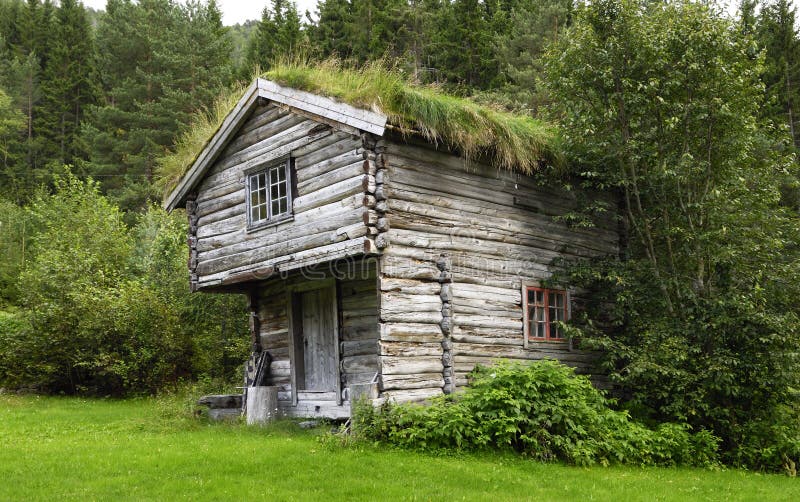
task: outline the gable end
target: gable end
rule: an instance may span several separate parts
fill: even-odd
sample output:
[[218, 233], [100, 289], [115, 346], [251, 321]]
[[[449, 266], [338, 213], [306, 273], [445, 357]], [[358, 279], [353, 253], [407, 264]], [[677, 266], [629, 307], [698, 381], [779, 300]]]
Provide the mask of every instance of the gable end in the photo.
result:
[[368, 132], [379, 136], [383, 135], [387, 119], [385, 115], [357, 108], [319, 95], [281, 86], [266, 79], [258, 78], [248, 88], [242, 97], [181, 179], [175, 188], [166, 199], [163, 206], [166, 210], [171, 211], [184, 204], [189, 193], [200, 181], [228, 143], [234, 136], [253, 108], [262, 98], [284, 106], [295, 112], [313, 119], [354, 132], [354, 130]]

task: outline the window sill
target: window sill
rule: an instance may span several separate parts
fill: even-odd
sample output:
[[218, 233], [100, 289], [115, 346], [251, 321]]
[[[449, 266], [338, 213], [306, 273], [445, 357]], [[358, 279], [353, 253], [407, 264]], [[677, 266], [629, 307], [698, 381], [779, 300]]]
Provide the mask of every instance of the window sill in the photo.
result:
[[294, 220], [293, 214], [289, 214], [289, 215], [274, 219], [270, 220], [263, 221], [255, 224], [248, 225], [247, 233], [250, 233], [277, 226], [281, 224], [290, 222]]
[[528, 338], [524, 344], [524, 349], [532, 351], [543, 349], [565, 351], [572, 351], [572, 345], [569, 339], [554, 339], [532, 338]]

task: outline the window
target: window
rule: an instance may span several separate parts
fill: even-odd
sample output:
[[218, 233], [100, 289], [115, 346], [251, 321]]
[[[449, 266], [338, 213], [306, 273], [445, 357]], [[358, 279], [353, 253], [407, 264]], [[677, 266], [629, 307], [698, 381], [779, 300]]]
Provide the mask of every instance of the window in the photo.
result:
[[524, 299], [526, 340], [565, 341], [564, 335], [556, 323], [560, 321], [566, 321], [569, 316], [569, 299], [567, 291], [528, 286], [524, 288]]
[[291, 216], [291, 167], [290, 159], [285, 159], [264, 169], [249, 174], [247, 178], [248, 204], [248, 223], [250, 227], [259, 226], [270, 222], [279, 221]]

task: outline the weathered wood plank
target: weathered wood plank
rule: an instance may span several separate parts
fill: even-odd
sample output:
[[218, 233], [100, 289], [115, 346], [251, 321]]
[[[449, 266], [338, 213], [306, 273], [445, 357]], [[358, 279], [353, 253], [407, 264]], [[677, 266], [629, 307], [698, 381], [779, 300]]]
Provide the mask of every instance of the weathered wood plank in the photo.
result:
[[382, 387], [383, 391], [398, 390], [425, 389], [434, 388], [441, 388], [444, 384], [444, 379], [441, 373], [422, 373], [413, 375], [384, 375], [382, 378]]
[[380, 362], [383, 375], [412, 375], [422, 373], [441, 373], [443, 369], [442, 358], [439, 356], [421, 356], [417, 357], [395, 356], [380, 356]]
[[[439, 280], [441, 273], [434, 262], [421, 260], [411, 260], [389, 254], [385, 251], [381, 261], [381, 271], [382, 275], [392, 278], [427, 280]], [[390, 246], [389, 250], [394, 249]]]
[[442, 389], [437, 387], [432, 388], [401, 390], [392, 390], [382, 393], [382, 396], [385, 400], [397, 403], [416, 402], [421, 402], [431, 398], [442, 394]]
[[438, 342], [442, 342], [443, 336], [440, 324], [434, 323], [382, 323], [379, 328], [381, 341], [392, 342], [417, 342], [421, 343]]
[[312, 113], [379, 136], [383, 134], [386, 121], [386, 116], [358, 108], [317, 95], [294, 89], [286, 88], [265, 79], [258, 79], [257, 83], [260, 96], [283, 104], [292, 107]]
[[441, 294], [441, 284], [438, 282], [414, 280], [412, 279], [397, 279], [388, 277], [381, 280], [380, 289], [384, 292], [391, 292], [412, 295], [428, 295], [435, 296]]
[[409, 357], [430, 356], [442, 356], [443, 352], [441, 343], [435, 342], [431, 343], [413, 342], [403, 342], [380, 340], [380, 356], [387, 356]]
[[364, 236], [356, 238], [316, 247], [287, 255], [283, 255], [278, 258], [267, 261], [262, 260], [247, 264], [237, 268], [211, 274], [202, 277], [199, 287], [209, 287], [218, 284], [227, 276], [265, 266], [273, 265], [280, 271], [286, 272], [328, 261], [364, 255], [367, 240]]
[[376, 354], [371, 354], [367, 355], [361, 355], [344, 358], [341, 363], [342, 369], [345, 373], [367, 373], [371, 371], [378, 371], [379, 365], [379, 356]]

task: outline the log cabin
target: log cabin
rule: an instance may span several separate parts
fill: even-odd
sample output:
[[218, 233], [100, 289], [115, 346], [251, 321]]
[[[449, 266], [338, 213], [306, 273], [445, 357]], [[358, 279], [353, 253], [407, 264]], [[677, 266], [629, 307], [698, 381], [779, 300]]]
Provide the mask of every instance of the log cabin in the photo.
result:
[[592, 355], [574, 348], [558, 324], [570, 317], [575, 293], [567, 284], [550, 284], [556, 260], [614, 254], [619, 248], [619, 234], [614, 217], [601, 218], [593, 228], [572, 228], [559, 218], [580, 204], [575, 192], [544, 185], [521, 170], [495, 160], [491, 144], [483, 145], [478, 155], [464, 155], [465, 149], [420, 121], [403, 121], [389, 113], [259, 78], [247, 89], [164, 201], [168, 210], [185, 207], [189, 221], [189, 268], [191, 290], [248, 295], [253, 346], [250, 379], [259, 354], [270, 354], [265, 384], [278, 387], [279, 411], [288, 416], [348, 417], [355, 398], [400, 402], [421, 401], [462, 388], [474, 366], [502, 358], [525, 360], [554, 358], [590, 374]]

